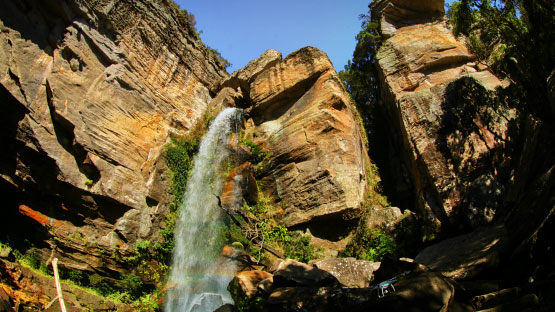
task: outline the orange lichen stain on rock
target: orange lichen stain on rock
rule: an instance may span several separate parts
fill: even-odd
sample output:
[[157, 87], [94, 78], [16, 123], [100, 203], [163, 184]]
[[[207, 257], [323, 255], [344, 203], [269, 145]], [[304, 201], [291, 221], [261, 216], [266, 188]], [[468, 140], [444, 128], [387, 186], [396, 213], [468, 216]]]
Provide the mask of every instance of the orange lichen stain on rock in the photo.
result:
[[62, 222], [51, 218], [39, 212], [34, 210], [31, 208], [23, 204], [18, 207], [19, 213], [32, 219], [44, 226], [48, 226], [59, 227], [64, 224]]
[[20, 205], [19, 208], [19, 213], [30, 218], [34, 220], [42, 225], [46, 225], [49, 224], [49, 218], [41, 213], [31, 209], [31, 208], [25, 205]]
[[220, 255], [221, 256], [225, 257], [229, 257], [229, 258], [233, 257], [234, 251], [232, 247], [226, 245], [226, 246], [223, 247], [221, 252]]

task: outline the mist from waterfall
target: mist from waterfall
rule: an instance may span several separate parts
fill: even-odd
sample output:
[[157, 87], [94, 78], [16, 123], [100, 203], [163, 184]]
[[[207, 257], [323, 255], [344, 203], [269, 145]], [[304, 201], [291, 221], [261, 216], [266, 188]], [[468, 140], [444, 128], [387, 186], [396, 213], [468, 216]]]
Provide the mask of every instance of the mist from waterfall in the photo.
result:
[[175, 246], [171, 273], [168, 284], [170, 288], [168, 292], [165, 311], [170, 312], [178, 311], [211, 312], [224, 304], [233, 302], [226, 288], [233, 277], [235, 270], [233, 262], [219, 256], [224, 244], [224, 216], [218, 204], [218, 197], [221, 192], [227, 163], [231, 158], [233, 151], [230, 141], [232, 132], [237, 132], [242, 118], [242, 110], [234, 108], [225, 108], [215, 119], [201, 142], [198, 154], [194, 159], [193, 168], [189, 177], [183, 201], [180, 208], [180, 215], [176, 222], [175, 235]]

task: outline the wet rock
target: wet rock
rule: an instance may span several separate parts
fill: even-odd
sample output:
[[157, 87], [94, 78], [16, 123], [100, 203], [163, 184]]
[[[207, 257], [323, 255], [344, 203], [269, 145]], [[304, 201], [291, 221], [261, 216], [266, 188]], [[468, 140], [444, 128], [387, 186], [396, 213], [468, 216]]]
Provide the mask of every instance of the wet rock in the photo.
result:
[[357, 287], [361, 288], [369, 286], [372, 279], [373, 272], [377, 270], [380, 266], [380, 263], [362, 260], [357, 260], [353, 258], [328, 258], [313, 262], [312, 264], [316, 267], [329, 273], [335, 277], [343, 287]]
[[254, 297], [259, 290], [259, 287], [263, 281], [264, 283], [264, 287], [267, 287], [268, 282], [271, 286], [272, 274], [264, 271], [255, 270], [253, 271], [248, 271], [238, 272], [230, 283], [228, 287], [229, 292], [231, 293], [233, 298], [236, 302], [240, 300], [245, 297], [250, 298]]
[[223, 208], [229, 211], [232, 211], [240, 208], [244, 199], [251, 205], [255, 204], [258, 200], [258, 189], [254, 175], [254, 168], [250, 162], [245, 162], [230, 172], [224, 183], [221, 199], [221, 203]]
[[214, 311], [215, 312], [232, 312], [237, 311], [233, 308], [235, 307], [231, 304], [225, 304], [223, 305]]

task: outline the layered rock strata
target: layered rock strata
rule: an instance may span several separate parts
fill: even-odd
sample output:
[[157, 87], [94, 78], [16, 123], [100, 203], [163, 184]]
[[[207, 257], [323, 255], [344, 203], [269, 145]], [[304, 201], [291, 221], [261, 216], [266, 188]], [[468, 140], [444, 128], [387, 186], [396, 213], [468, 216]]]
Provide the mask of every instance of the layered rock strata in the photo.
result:
[[[91, 1], [85, 0], [65, 1], [49, 0], [45, 1], [7, 1], [0, 12], [0, 91], [5, 110], [2, 119], [2, 141], [7, 149], [1, 159], [2, 191], [10, 195], [8, 225], [15, 237], [23, 227], [33, 229], [38, 242], [49, 237], [56, 241], [56, 255], [64, 265], [79, 269], [100, 271], [109, 274], [122, 269], [117, 259], [133, 249], [137, 240], [150, 240], [158, 234], [159, 224], [168, 210], [169, 182], [162, 154], [170, 133], [185, 134], [206, 110], [211, 99], [210, 90], [227, 75], [216, 59], [200, 41], [171, 1]], [[50, 255], [45, 247], [44, 259]]]
[[[381, 82], [380, 108], [385, 117], [380, 126], [389, 138], [389, 154], [383, 159], [390, 159], [383, 169], [393, 181], [395, 197], [408, 198], [409, 205], [427, 218], [474, 226], [491, 222], [502, 200], [502, 196], [507, 179], [509, 131], [517, 113], [504, 105], [498, 98], [502, 83], [489, 71], [477, 66], [464, 44], [456, 40], [443, 20], [437, 20], [437, 9], [443, 6], [443, 1], [411, 1], [410, 7], [405, 1], [378, 1], [371, 6], [373, 19], [379, 20], [384, 41], [377, 53], [378, 66]], [[416, 10], [420, 13], [415, 16], [412, 12]], [[386, 22], [399, 20], [403, 23]]]
[[287, 226], [308, 225], [323, 219], [338, 221], [357, 218], [367, 189], [367, 173], [365, 169], [369, 162], [359, 116], [327, 56], [323, 52], [311, 47], [307, 47], [294, 52], [282, 60], [278, 52], [270, 50], [222, 83], [224, 87], [236, 88], [242, 91], [247, 116], [245, 133], [270, 154], [259, 177], [262, 183], [262, 191], [271, 196], [283, 209], [282, 222]]

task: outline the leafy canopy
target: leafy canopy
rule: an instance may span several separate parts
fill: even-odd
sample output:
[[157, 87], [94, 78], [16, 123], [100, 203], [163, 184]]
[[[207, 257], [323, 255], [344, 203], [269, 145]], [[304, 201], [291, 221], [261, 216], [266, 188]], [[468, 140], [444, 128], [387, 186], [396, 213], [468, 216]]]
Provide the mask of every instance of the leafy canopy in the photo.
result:
[[357, 44], [353, 53], [353, 57], [339, 74], [340, 79], [342, 80], [347, 90], [356, 104], [358, 109], [361, 114], [365, 128], [370, 129], [373, 114], [372, 113], [379, 95], [379, 83], [376, 65], [376, 54], [380, 44], [381, 40], [378, 30], [378, 26], [377, 22], [371, 20], [370, 14], [366, 15], [363, 14], [358, 17], [363, 21], [361, 25], [362, 29], [356, 36]]
[[547, 92], [547, 79], [555, 67], [555, 33], [554, 29], [555, 21], [555, 0], [537, 0], [533, 1], [523, 0], [462, 0], [454, 2], [447, 12], [455, 35], [466, 35], [468, 47], [480, 62], [486, 64], [500, 77], [510, 79], [516, 89], [515, 96], [519, 97], [522, 111], [542, 120], [552, 121], [555, 113], [546, 98]]

